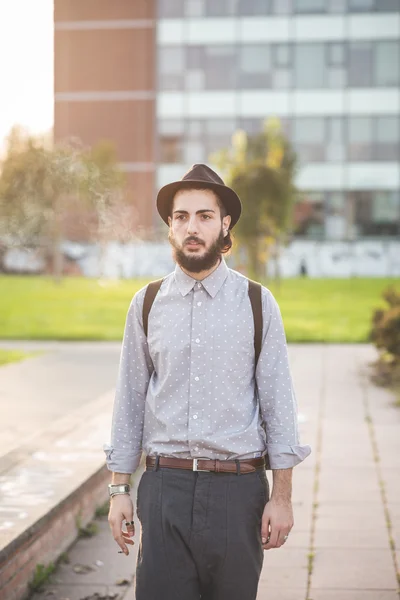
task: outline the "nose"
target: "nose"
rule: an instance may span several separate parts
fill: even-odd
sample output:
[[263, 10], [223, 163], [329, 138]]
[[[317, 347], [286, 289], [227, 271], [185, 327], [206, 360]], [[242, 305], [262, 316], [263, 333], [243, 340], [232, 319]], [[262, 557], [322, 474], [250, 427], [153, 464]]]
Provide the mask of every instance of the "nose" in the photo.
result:
[[195, 215], [194, 215], [189, 218], [187, 228], [187, 234], [189, 235], [193, 235], [197, 234], [197, 220]]

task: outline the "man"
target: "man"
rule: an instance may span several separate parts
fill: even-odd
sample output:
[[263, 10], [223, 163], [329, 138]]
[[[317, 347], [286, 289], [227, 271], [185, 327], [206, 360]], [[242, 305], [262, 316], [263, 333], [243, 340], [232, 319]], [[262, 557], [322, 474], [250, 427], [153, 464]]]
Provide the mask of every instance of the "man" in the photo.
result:
[[[237, 195], [207, 165], [194, 165], [181, 181], [166, 185], [158, 192], [157, 209], [169, 228], [169, 237], [176, 265], [175, 271], [165, 278], [152, 304], [147, 327], [143, 317], [143, 307], [147, 286], [135, 294], [127, 315], [113, 415], [111, 443], [103, 445], [112, 477], [109, 522], [114, 537], [124, 554], [129, 554], [128, 545], [133, 543], [133, 507], [129, 494], [129, 478], [138, 467], [142, 451], [146, 454], [146, 467], [137, 490], [137, 512], [142, 527], [136, 573], [136, 600], [255, 600], [263, 560], [263, 550], [282, 547], [293, 525], [291, 498], [292, 468], [310, 455], [311, 447], [299, 445], [296, 401], [290, 373], [285, 335], [279, 308], [271, 292], [265, 287], [261, 288], [263, 322], [260, 352], [256, 366], [254, 339], [255, 331], [247, 277], [227, 267], [223, 255], [232, 246], [230, 232], [240, 217], [241, 203]], [[273, 474], [273, 487], [271, 495], [265, 467], [269, 464]], [[125, 518], [128, 531], [121, 530]]]

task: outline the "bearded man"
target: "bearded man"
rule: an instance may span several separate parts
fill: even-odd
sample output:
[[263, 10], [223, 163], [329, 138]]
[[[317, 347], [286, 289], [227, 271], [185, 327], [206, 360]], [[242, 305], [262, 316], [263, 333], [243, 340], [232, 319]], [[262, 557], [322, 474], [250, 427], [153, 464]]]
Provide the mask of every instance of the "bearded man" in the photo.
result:
[[[158, 193], [157, 206], [160, 215], [169, 227], [169, 238], [177, 268], [154, 287], [154, 282], [135, 294], [128, 309], [113, 414], [111, 441], [103, 446], [112, 476], [109, 521], [114, 539], [127, 556], [134, 532], [133, 505], [130, 496], [130, 476], [138, 468], [142, 453], [146, 454], [146, 467], [137, 489], [137, 516], [142, 526], [135, 581], [136, 600], [255, 600], [265, 550], [282, 547], [294, 523], [291, 497], [293, 468], [311, 454], [310, 446], [300, 445], [297, 422], [297, 404], [290, 371], [285, 333], [278, 304], [269, 289], [259, 285], [259, 310], [252, 298], [254, 283], [238, 272], [228, 268], [223, 256], [232, 246], [231, 231], [241, 215], [241, 202], [236, 193], [207, 165], [194, 165], [181, 180], [164, 186]], [[266, 469], [272, 469], [273, 485], [271, 494]], [[127, 531], [121, 530], [125, 519]]]

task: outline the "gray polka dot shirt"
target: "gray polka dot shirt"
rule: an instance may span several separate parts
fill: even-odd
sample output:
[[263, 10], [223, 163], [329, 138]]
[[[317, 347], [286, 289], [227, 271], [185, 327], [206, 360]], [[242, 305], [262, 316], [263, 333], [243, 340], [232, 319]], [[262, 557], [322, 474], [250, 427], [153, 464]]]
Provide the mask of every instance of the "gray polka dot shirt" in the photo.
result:
[[271, 469], [291, 468], [304, 460], [312, 452], [310, 447], [299, 443], [297, 420], [297, 404], [290, 371], [285, 334], [279, 306], [268, 288], [262, 287], [263, 332], [262, 347], [257, 369], [254, 374], [254, 323], [248, 292], [248, 280], [241, 274], [227, 267], [223, 258], [216, 270], [200, 282], [185, 274], [179, 266], [165, 278], [150, 312], [147, 339], [143, 331], [142, 310], [146, 286], [133, 296], [127, 315], [112, 417], [111, 440], [103, 445], [108, 469], [113, 472], [132, 473], [137, 469], [142, 453], [182, 458], [242, 459], [268, 455]]

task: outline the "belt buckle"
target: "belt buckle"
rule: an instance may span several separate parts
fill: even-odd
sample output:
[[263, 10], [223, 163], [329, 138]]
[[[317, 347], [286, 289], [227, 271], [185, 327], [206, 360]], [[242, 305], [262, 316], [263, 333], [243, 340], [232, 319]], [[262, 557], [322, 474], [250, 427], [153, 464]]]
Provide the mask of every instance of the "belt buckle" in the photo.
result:
[[[198, 460], [202, 460], [200, 459], [194, 458], [193, 461], [193, 471], [197, 471], [210, 472], [210, 470], [208, 469], [199, 469], [198, 466]], [[206, 458], [205, 460], [207, 460]]]

